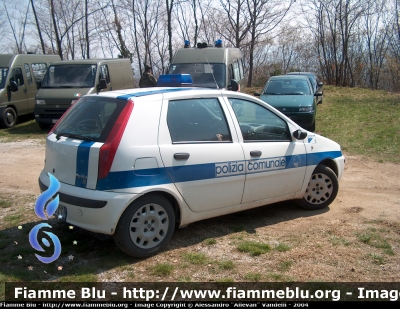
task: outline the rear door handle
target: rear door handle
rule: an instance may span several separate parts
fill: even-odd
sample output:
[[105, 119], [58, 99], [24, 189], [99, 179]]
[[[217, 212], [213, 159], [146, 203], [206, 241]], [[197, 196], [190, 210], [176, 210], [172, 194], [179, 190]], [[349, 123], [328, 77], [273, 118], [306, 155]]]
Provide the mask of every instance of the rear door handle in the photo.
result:
[[252, 157], [260, 157], [262, 154], [262, 152], [257, 150], [258, 151], [251, 151], [250, 154]]
[[175, 153], [174, 156], [175, 159], [178, 160], [185, 160], [189, 158], [190, 154], [188, 153]]

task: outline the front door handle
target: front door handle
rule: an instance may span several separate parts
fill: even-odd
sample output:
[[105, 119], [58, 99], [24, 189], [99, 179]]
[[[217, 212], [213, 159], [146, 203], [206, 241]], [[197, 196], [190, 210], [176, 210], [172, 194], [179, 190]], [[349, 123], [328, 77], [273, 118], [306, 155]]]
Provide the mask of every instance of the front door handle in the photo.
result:
[[255, 151], [251, 151], [250, 154], [252, 157], [260, 157], [262, 154], [262, 152], [257, 150], [258, 151], [253, 150]]
[[175, 153], [174, 156], [175, 159], [178, 160], [185, 160], [189, 158], [190, 154], [188, 153]]

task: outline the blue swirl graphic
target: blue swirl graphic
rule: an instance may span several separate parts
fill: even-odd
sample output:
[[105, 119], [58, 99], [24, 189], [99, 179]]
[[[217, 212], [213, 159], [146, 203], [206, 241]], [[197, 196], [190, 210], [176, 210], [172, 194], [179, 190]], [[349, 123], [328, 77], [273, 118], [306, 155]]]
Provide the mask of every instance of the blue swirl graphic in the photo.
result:
[[46, 208], [46, 210], [48, 217], [46, 217], [45, 210], [45, 206], [47, 201], [50, 200], [55, 193], [59, 191], [60, 185], [59, 181], [51, 174], [49, 172], [50, 183], [49, 188], [45, 191], [37, 198], [34, 209], [36, 214], [41, 218], [45, 220], [46, 220], [53, 215], [58, 207], [59, 201], [59, 195], [56, 196], [53, 200], [49, 202]]
[[[36, 254], [35, 255], [41, 262], [46, 263], [50, 263], [56, 260], [60, 256], [61, 252], [61, 244], [58, 237], [52, 233], [44, 231], [50, 238], [52, 241], [54, 245], [54, 252], [52, 256], [50, 257], [44, 257], [40, 255]], [[46, 250], [42, 248], [37, 239], [39, 231], [42, 227], [47, 227], [51, 228], [50, 224], [45, 223], [41, 223], [33, 227], [29, 234], [29, 241], [32, 247], [37, 250], [43, 252]], [[46, 238], [42, 238], [42, 241], [46, 247], [50, 247], [50, 244]]]

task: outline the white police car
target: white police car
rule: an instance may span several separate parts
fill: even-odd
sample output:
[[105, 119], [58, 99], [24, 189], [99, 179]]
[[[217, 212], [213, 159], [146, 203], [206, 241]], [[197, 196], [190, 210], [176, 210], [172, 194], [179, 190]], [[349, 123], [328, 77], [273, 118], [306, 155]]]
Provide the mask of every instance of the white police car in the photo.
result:
[[284, 200], [295, 200], [306, 209], [321, 209], [332, 203], [338, 192], [338, 184], [344, 169], [345, 159], [338, 144], [324, 137], [304, 130], [284, 115], [264, 102], [252, 96], [232, 91], [184, 87], [149, 88], [114, 91], [84, 96], [67, 111], [47, 136], [46, 143], [45, 166], [39, 177], [41, 192], [48, 190], [51, 174], [60, 182], [58, 216], [69, 223], [90, 231], [112, 235], [118, 246], [126, 253], [135, 257], [146, 257], [161, 251], [168, 243], [176, 226], [183, 226], [196, 221], [240, 211]]

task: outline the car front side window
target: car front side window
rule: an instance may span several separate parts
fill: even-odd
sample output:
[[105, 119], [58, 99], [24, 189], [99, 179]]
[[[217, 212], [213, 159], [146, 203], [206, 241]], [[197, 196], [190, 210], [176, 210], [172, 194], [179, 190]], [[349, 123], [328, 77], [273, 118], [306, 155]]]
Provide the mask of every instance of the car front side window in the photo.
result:
[[168, 105], [167, 122], [171, 137], [173, 143], [210, 142], [231, 142], [232, 140], [224, 114], [217, 98], [199, 98], [195, 99], [190, 99], [170, 101]]
[[239, 123], [244, 142], [267, 141], [290, 141], [290, 134], [288, 126], [286, 122], [278, 116], [264, 107], [253, 102], [235, 98], [228, 98], [229, 101], [233, 109]]

